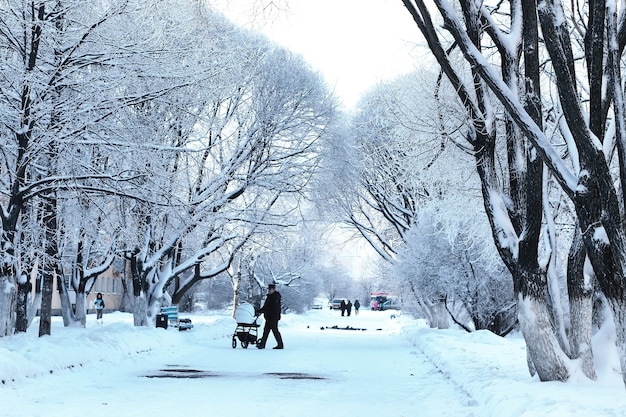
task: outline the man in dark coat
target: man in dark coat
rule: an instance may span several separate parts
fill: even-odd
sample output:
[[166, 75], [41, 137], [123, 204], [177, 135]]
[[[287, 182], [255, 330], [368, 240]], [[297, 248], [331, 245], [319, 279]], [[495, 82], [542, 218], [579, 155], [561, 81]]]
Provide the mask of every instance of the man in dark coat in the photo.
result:
[[275, 284], [268, 284], [268, 293], [264, 305], [258, 312], [259, 314], [264, 313], [265, 324], [261, 341], [256, 344], [259, 349], [264, 349], [270, 330], [271, 330], [276, 340], [277, 344], [274, 349], [284, 349], [282, 337], [278, 329], [278, 322], [281, 317], [281, 297], [280, 292], [276, 291]]

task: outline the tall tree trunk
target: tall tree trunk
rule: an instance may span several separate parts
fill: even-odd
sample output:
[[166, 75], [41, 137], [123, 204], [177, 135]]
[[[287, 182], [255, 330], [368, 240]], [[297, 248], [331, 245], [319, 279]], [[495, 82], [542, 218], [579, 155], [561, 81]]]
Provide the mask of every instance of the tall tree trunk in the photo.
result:
[[32, 290], [32, 285], [26, 274], [21, 274], [23, 275], [18, 281], [16, 299], [16, 313], [15, 332], [26, 332], [28, 327], [28, 297]]
[[40, 310], [39, 336], [49, 335], [51, 334], [52, 304], [53, 287], [54, 277], [53, 272], [44, 270], [42, 274], [42, 298]]
[[77, 292], [76, 295], [75, 311], [74, 322], [79, 323], [81, 327], [86, 327], [87, 315], [88, 306], [87, 305], [87, 296], [85, 292]]
[[616, 337], [616, 344], [622, 372], [622, 378], [625, 385], [626, 385], [626, 315], [626, 303], [623, 297], [619, 299], [611, 298], [607, 298], [608, 303], [613, 313], [613, 318], [615, 323]]
[[239, 296], [242, 280], [241, 268], [237, 268], [237, 270], [231, 275], [233, 291], [233, 308], [232, 317], [235, 318], [235, 314], [238, 307], [240, 303], [240, 294]]
[[69, 296], [66, 285], [62, 276], [59, 274], [57, 277], [57, 289], [61, 303], [61, 314], [63, 319], [64, 327], [71, 326], [74, 320], [74, 314], [72, 310], [71, 302]]
[[54, 281], [55, 277], [61, 275], [56, 268], [58, 264], [58, 257], [57, 238], [56, 234], [57, 230], [57, 201], [55, 191], [52, 191], [50, 195], [44, 197], [43, 222], [45, 230], [45, 254], [42, 264], [42, 301], [40, 311], [40, 317], [39, 336], [47, 335], [51, 334], [52, 302]]
[[518, 318], [526, 345], [529, 370], [532, 376], [536, 372], [541, 381], [565, 381], [570, 377], [569, 365], [569, 359], [562, 350], [554, 330], [551, 312], [547, 302], [547, 278], [544, 271], [530, 267], [523, 268], [525, 263], [521, 259], [517, 270], [513, 273], [515, 294], [518, 301]]
[[120, 304], [119, 311], [124, 312], [133, 312], [133, 306], [132, 302], [131, 295], [127, 279], [128, 273], [130, 268], [129, 261], [126, 259], [124, 263], [124, 268], [123, 273], [121, 277], [122, 291], [122, 295]]
[[37, 283], [35, 286], [35, 294], [30, 301], [28, 309], [28, 317], [27, 315], [28, 323], [29, 328], [37, 314], [37, 312], [41, 305], [41, 281], [39, 277], [37, 279]]
[[[81, 279], [78, 286], [76, 290], [76, 302], [74, 314], [74, 320], [80, 323], [81, 327], [86, 327], [87, 316], [87, 312], [89, 307], [87, 304], [87, 283], [89, 280], [85, 279]], [[93, 289], [92, 285], [89, 287]]]
[[433, 318], [436, 322], [436, 328], [441, 329], [447, 329], [450, 327], [449, 316], [447, 311], [446, 306], [445, 296], [440, 296], [433, 306]]
[[595, 380], [596, 378], [591, 341], [593, 316], [594, 276], [585, 277], [585, 267], [586, 253], [579, 226], [577, 227], [568, 257], [567, 279], [570, 309], [570, 333], [569, 337], [571, 350], [570, 355], [573, 359], [580, 359], [583, 373], [589, 378]]
[[570, 376], [567, 364], [570, 360], [563, 353], [555, 336], [550, 318], [550, 313], [544, 298], [537, 298], [533, 296], [525, 296], [518, 294], [518, 316], [522, 333], [526, 343], [529, 370], [532, 374], [536, 373], [541, 381], [566, 381]]
[[149, 326], [147, 314], [148, 314], [148, 305], [147, 300], [145, 294], [141, 293], [142, 294], [134, 296], [134, 303], [133, 316], [134, 326], [143, 326], [147, 327]]
[[424, 315], [428, 323], [430, 328], [436, 328], [436, 323], [431, 310], [431, 308], [428, 302], [426, 301], [421, 297], [416, 297], [416, 299], [418, 303], [422, 310], [422, 314]]
[[[133, 303], [133, 320], [135, 326], [149, 326], [147, 314], [148, 314], [147, 285], [145, 276], [142, 271], [140, 260], [138, 258], [139, 251], [135, 250], [134, 252], [126, 254], [130, 262], [130, 268], [132, 275]], [[155, 316], [153, 320], [157, 320]]]
[[[519, 194], [523, 199], [514, 203], [524, 215], [518, 227], [519, 231], [511, 230], [512, 225], [508, 225], [502, 217], [506, 210], [502, 192], [499, 188], [495, 167], [495, 159], [492, 147], [481, 145], [485, 143], [494, 143], [488, 137], [477, 142], [476, 147], [477, 170], [481, 179], [485, 209], [492, 228], [495, 243], [501, 257], [511, 273], [513, 278], [515, 296], [518, 302], [518, 318], [526, 344], [530, 375], [536, 372], [542, 381], [564, 381], [569, 377], [568, 358], [563, 352], [554, 331], [551, 310], [548, 305], [548, 286], [546, 272], [538, 266], [538, 246], [542, 215], [542, 170], [537, 167], [537, 161], [527, 161], [528, 173], [524, 181], [525, 192]], [[519, 234], [525, 237], [519, 239]]]
[[0, 276], [0, 336], [8, 336], [14, 334], [15, 326], [15, 314], [17, 293], [14, 280], [12, 276]]

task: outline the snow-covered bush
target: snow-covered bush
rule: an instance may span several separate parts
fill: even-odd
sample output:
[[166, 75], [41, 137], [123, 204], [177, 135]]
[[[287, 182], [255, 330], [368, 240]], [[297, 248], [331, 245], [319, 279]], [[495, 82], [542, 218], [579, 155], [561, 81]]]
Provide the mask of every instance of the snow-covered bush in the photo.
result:
[[453, 321], [467, 329], [487, 329], [497, 334], [503, 334], [510, 330], [516, 318], [511, 277], [495, 251], [491, 240], [476, 228], [477, 224], [483, 224], [487, 220], [459, 218], [455, 225], [446, 224], [427, 213], [423, 213], [406, 236], [406, 243], [399, 251], [398, 262], [390, 267], [391, 276], [396, 277], [404, 297], [403, 306], [419, 316], [425, 317], [441, 326], [445, 321], [440, 315], [446, 312]]

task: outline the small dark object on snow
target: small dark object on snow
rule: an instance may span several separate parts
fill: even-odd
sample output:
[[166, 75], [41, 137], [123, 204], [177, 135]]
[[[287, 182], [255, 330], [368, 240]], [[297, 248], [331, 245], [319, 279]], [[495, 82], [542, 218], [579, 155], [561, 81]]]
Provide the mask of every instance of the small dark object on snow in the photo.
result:
[[272, 373], [265, 373], [264, 375], [274, 376], [281, 379], [304, 380], [323, 380], [327, 378], [304, 373], [277, 372]]
[[364, 328], [357, 328], [347, 325], [349, 326], [344, 327], [340, 327], [336, 325], [332, 326], [323, 326], [322, 325], [321, 330], [328, 329], [348, 330], [366, 331], [368, 329]]
[[167, 329], [168, 327], [168, 318], [167, 314], [157, 314], [156, 317], [156, 327], [158, 328], [162, 328]]

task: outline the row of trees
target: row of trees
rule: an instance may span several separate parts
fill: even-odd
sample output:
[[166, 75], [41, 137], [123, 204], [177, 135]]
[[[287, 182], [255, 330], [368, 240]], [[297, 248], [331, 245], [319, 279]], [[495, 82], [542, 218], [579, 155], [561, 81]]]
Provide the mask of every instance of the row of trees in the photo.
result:
[[[435, 111], [420, 106], [425, 97], [406, 99], [418, 91], [414, 85], [398, 82], [362, 101], [349, 132], [343, 132], [348, 146], [331, 149], [336, 160], [353, 163], [332, 167], [338, 175], [325, 189], [356, 231], [391, 265], [389, 274], [402, 276], [425, 314], [435, 317], [430, 307], [452, 295], [452, 305], [461, 302], [476, 328], [488, 328], [504, 334], [511, 326], [510, 311], [515, 311], [527, 345], [529, 371], [543, 380], [566, 380], [579, 368], [590, 378], [595, 378], [591, 339], [596, 308], [606, 308], [612, 313], [622, 370], [626, 383], [626, 245], [626, 197], [624, 80], [621, 71], [626, 40], [626, 9], [615, 1], [577, 3], [548, 0], [495, 2], [402, 0], [425, 40], [438, 72], [430, 81]], [[471, 169], [450, 148], [471, 155]], [[450, 215], [450, 207], [469, 215], [465, 221]], [[488, 245], [480, 228], [491, 231], [492, 242]], [[482, 199], [481, 210], [472, 203]]]
[[[266, 232], [292, 226], [300, 200], [318, 164], [320, 143], [335, 118], [335, 105], [321, 80], [302, 60], [258, 36], [238, 29], [200, 2], [115, 0], [105, 3], [97, 0], [37, 1], [6, 0], [0, 9], [0, 49], [3, 55], [3, 76], [0, 80], [0, 188], [1, 217], [0, 300], [0, 336], [27, 330], [29, 305], [30, 277], [37, 274], [41, 283], [41, 309], [40, 334], [50, 334], [50, 307], [54, 279], [58, 280], [66, 323], [84, 322], [86, 296], [95, 278], [121, 257], [130, 265], [135, 324], [150, 325], [159, 304], [169, 297], [176, 304], [193, 284], [228, 270], [246, 245], [259, 244]], [[76, 293], [76, 311], [72, 310], [67, 293], [70, 286]]]
[[[440, 73], [431, 81], [438, 110], [428, 125], [437, 127], [432, 135], [440, 146], [412, 150], [393, 137], [412, 145], [422, 123], [410, 123], [424, 113], [416, 103], [401, 102], [393, 94], [379, 95], [384, 105], [367, 104], [360, 109], [366, 123], [357, 121], [356, 126], [365, 126], [367, 135], [358, 134], [364, 165], [375, 156], [374, 166], [385, 165], [385, 170], [356, 169], [361, 193], [357, 198], [340, 201], [357, 230], [370, 240], [384, 258], [396, 263], [400, 247], [421, 235], [440, 233], [443, 215], [429, 216], [430, 233], [424, 227], [422, 210], [430, 200], [446, 203], [458, 191], [445, 184], [447, 178], [465, 183], [467, 174], [462, 163], [448, 160], [447, 171], [438, 171], [441, 187], [425, 182], [423, 174], [433, 166], [424, 152], [433, 152], [433, 162], [444, 148], [454, 145], [472, 156], [484, 211], [499, 258], [510, 274], [519, 323], [527, 345], [529, 370], [543, 380], [567, 380], [579, 366], [588, 377], [595, 378], [591, 345], [593, 306], [598, 294], [613, 315], [622, 370], [626, 383], [626, 261], [625, 134], [624, 82], [621, 72], [626, 35], [626, 11], [614, 1], [575, 3], [548, 0], [495, 2], [402, 0], [406, 8], [423, 36]], [[389, 112], [373, 123], [382, 108]], [[431, 284], [435, 297], [441, 291]], [[419, 261], [416, 269], [429, 267]], [[405, 87], [404, 95], [416, 91]], [[464, 254], [481, 253], [474, 248]], [[569, 248], [566, 256], [559, 248]]]
[[[527, 345], [529, 368], [543, 380], [566, 380], [579, 360], [587, 377], [595, 378], [591, 347], [593, 288], [596, 281], [613, 313], [622, 368], [626, 371], [625, 282], [624, 175], [624, 123], [623, 80], [619, 69], [625, 41], [623, 11], [610, 1], [579, 4], [550, 1], [483, 4], [461, 1], [456, 9], [445, 0], [428, 5], [424, 2], [406, 0], [405, 4], [464, 109], [466, 114], [465, 143], [472, 148], [481, 182], [485, 209], [500, 256], [511, 273], [518, 305], [518, 317]], [[577, 230], [571, 235], [567, 274], [570, 328], [564, 334], [550, 312], [551, 268], [550, 260], [563, 236], [557, 236], [554, 229], [555, 207], [547, 196], [548, 178], [556, 183], [571, 205]], [[585, 258], [593, 266], [592, 272], [584, 269]], [[542, 241], [548, 241], [547, 253], [542, 253]], [[501, 149], [506, 155], [506, 160], [497, 157]]]
[[[342, 152], [334, 152], [342, 159], [353, 161], [349, 166], [336, 164], [337, 184], [350, 184], [341, 191], [333, 188], [331, 197], [347, 216], [347, 220], [360, 235], [366, 238], [384, 261], [376, 273], [389, 278], [381, 287], [403, 293], [403, 307], [428, 320], [432, 327], [448, 327], [450, 319], [469, 329], [487, 329], [502, 335], [512, 330], [516, 320], [511, 280], [490, 238], [489, 227], [481, 202], [479, 181], [474, 173], [470, 152], [454, 133], [457, 125], [464, 123], [458, 116], [463, 114], [451, 104], [450, 93], [440, 90], [437, 96], [430, 86], [437, 84], [437, 74], [425, 69], [376, 86], [362, 98], [352, 120], [352, 128]], [[441, 126], [440, 121], [446, 124], [449, 134]]]
[[[281, 243], [281, 230], [298, 225], [314, 174], [321, 169], [335, 174], [315, 183], [328, 211], [346, 213], [348, 221], [388, 264], [385, 276], [397, 276], [405, 294], [413, 294], [416, 308], [441, 327], [442, 305], [463, 326], [507, 333], [517, 317], [527, 344], [529, 369], [543, 380], [566, 380], [578, 365], [590, 379], [595, 377], [591, 344], [593, 307], [598, 287], [615, 321], [622, 369], [626, 369], [625, 284], [626, 270], [624, 109], [620, 59], [626, 42], [625, 13], [610, 1], [580, 6], [551, 1], [488, 3], [407, 0], [403, 2], [433, 54], [436, 70], [422, 74], [433, 91], [428, 101], [412, 76], [383, 86], [365, 97], [350, 123], [336, 124], [335, 104], [321, 80], [300, 59], [260, 37], [233, 27], [221, 16], [197, 1], [81, 0], [30, 1], [6, 0], [0, 8], [0, 50], [4, 56], [0, 90], [0, 219], [0, 336], [24, 330], [39, 300], [29, 304], [33, 274], [41, 282], [40, 334], [49, 334], [53, 282], [58, 281], [66, 324], [85, 322], [85, 299], [95, 278], [120, 258], [129, 265], [135, 324], [150, 325], [161, 301], [178, 303], [196, 283], [223, 274], [230, 276], [235, 298], [269, 279], [288, 284], [299, 279], [305, 292], [320, 292], [320, 280], [332, 281], [334, 273], [313, 267], [310, 245], [286, 247], [282, 258], [270, 249]], [[77, 293], [75, 312], [67, 295], [70, 288]], [[294, 290], [293, 305], [303, 305]], [[319, 280], [301, 280], [318, 274]]]

